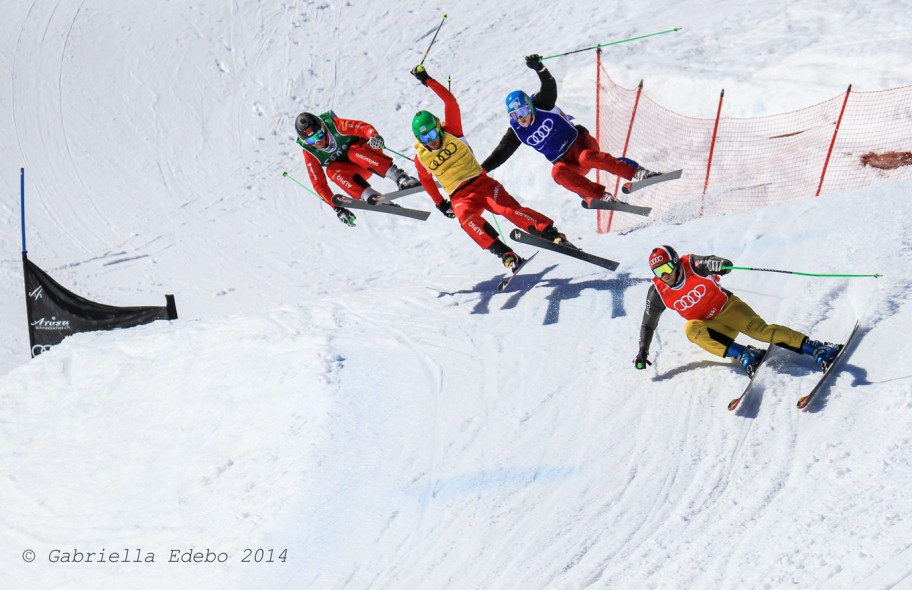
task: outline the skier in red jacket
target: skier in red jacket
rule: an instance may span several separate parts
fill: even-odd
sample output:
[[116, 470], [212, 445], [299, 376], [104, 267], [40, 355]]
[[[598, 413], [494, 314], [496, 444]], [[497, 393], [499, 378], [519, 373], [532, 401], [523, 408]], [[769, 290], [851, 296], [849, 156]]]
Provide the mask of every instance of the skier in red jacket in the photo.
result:
[[[440, 211], [449, 217], [456, 217], [464, 231], [481, 247], [500, 257], [505, 266], [514, 271], [524, 261], [501, 240], [496, 231], [482, 216], [486, 210], [504, 216], [521, 229], [559, 244], [568, 244], [566, 236], [557, 230], [550, 218], [517, 202], [498, 181], [488, 176], [479, 164], [463, 132], [460, 108], [456, 99], [444, 86], [430, 76], [422, 66], [417, 66], [410, 71], [420, 82], [432, 90], [444, 103], [445, 121], [441, 120], [428, 111], [419, 111], [412, 120], [412, 130], [417, 140], [415, 145], [416, 155], [414, 160], [419, 180]], [[452, 201], [445, 199], [436, 187], [435, 176]]]
[[373, 174], [394, 180], [400, 190], [418, 185], [418, 180], [410, 176], [393, 164], [392, 159], [383, 153], [384, 141], [375, 128], [366, 122], [336, 117], [333, 112], [329, 111], [318, 116], [305, 112], [297, 116], [295, 124], [299, 144], [303, 149], [303, 154], [308, 174], [317, 194], [333, 208], [342, 223], [353, 227], [355, 216], [348, 209], [332, 205], [333, 194], [328, 185], [326, 175], [354, 199], [362, 199], [372, 204], [377, 203], [382, 195], [366, 181]]
[[816, 341], [801, 333], [785, 326], [767, 323], [743, 301], [731, 292], [721, 287], [719, 276], [730, 273], [731, 261], [721, 257], [690, 254], [680, 257], [672, 247], [667, 245], [653, 249], [648, 262], [654, 274], [653, 284], [649, 289], [641, 327], [639, 352], [633, 363], [638, 370], [652, 364], [648, 359], [649, 348], [661, 315], [670, 306], [686, 320], [685, 333], [690, 341], [713, 354], [725, 358], [735, 358], [748, 374], [752, 375], [762, 358], [762, 350], [739, 344], [734, 339], [741, 333], [760, 341], [774, 344], [800, 354], [807, 354], [814, 358], [819, 367], [824, 368], [838, 352], [837, 347], [830, 343]]

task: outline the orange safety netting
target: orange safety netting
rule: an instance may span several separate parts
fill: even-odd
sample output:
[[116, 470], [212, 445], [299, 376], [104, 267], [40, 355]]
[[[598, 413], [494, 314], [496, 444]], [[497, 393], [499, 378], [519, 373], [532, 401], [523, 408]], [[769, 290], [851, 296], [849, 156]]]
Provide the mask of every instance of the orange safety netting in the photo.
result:
[[616, 157], [627, 156], [649, 169], [659, 171], [684, 170], [681, 179], [658, 184], [625, 196], [621, 191], [619, 179], [601, 171], [596, 178], [623, 200], [653, 208], [651, 217], [599, 211], [598, 232], [626, 231], [657, 220], [672, 223], [707, 215], [722, 215], [802, 197], [815, 196], [912, 177], [912, 86], [869, 92], [852, 92], [851, 85], [845, 94], [800, 110], [762, 117], [740, 118], [724, 117], [724, 91], [720, 96], [715, 119], [692, 118], [669, 110], [649, 99], [640, 88], [624, 89], [613, 82], [599, 62], [598, 66], [597, 137], [602, 148]]

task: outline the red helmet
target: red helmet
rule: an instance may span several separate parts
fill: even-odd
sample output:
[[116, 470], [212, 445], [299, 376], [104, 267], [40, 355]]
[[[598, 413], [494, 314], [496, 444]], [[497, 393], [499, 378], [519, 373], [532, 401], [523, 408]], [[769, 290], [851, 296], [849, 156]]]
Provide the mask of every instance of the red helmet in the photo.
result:
[[656, 276], [661, 278], [662, 275], [673, 272], [678, 266], [680, 260], [678, 254], [671, 246], [664, 245], [659, 247], [654, 248], [650, 254], [649, 261], [650, 267]]

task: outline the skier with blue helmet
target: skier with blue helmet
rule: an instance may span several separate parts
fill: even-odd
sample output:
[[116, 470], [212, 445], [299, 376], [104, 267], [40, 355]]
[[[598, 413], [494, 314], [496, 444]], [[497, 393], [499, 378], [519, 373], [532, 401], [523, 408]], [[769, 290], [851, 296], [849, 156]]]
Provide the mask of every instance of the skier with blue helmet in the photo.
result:
[[510, 126], [498, 145], [481, 164], [488, 173], [506, 162], [521, 144], [533, 147], [552, 163], [552, 177], [558, 184], [579, 195], [587, 204], [595, 200], [610, 200], [614, 198], [604, 186], [586, 178], [586, 174], [594, 168], [631, 180], [640, 180], [658, 174], [640, 166], [637, 162], [627, 158], [616, 158], [600, 150], [597, 140], [591, 136], [585, 127], [572, 123], [572, 118], [556, 106], [557, 86], [553, 76], [544, 65], [540, 54], [526, 56], [526, 65], [537, 73], [541, 83], [539, 92], [531, 96], [520, 90], [512, 91], [506, 98], [506, 109], [510, 119]]

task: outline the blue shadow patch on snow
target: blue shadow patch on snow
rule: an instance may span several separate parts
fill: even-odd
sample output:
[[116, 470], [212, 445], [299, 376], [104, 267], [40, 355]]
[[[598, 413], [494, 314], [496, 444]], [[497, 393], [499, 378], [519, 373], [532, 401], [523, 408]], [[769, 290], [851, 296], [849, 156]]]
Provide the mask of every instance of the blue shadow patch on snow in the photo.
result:
[[[506, 291], [500, 293], [495, 289], [503, 277], [499, 276], [476, 284], [472, 289], [449, 292], [438, 292], [438, 297], [451, 296], [462, 294], [479, 294], [479, 299], [475, 302], [471, 314], [491, 314], [491, 303], [498, 298], [506, 298], [500, 308], [504, 310], [516, 308], [523, 297], [533, 289], [551, 289], [547, 296], [548, 304], [543, 321], [543, 325], [555, 324], [559, 322], [562, 302], [580, 297], [583, 292], [591, 290], [605, 292], [610, 295], [611, 307], [610, 318], [625, 317], [627, 312], [624, 306], [624, 294], [627, 288], [652, 283], [650, 279], [632, 278], [629, 273], [611, 274], [611, 278], [586, 280], [575, 282], [574, 277], [560, 278], [544, 278], [558, 266], [552, 265], [537, 273], [524, 272], [513, 280]], [[642, 304], [645, 304], [645, 292]]]
[[[568, 300], [578, 298], [585, 290], [592, 290], [606, 292], [611, 296], [611, 307], [610, 318], [625, 317], [627, 312], [624, 306], [624, 293], [627, 288], [645, 283], [651, 283], [651, 279], [640, 279], [632, 278], [629, 273], [620, 273], [609, 279], [589, 280], [574, 282], [572, 278], [562, 279], [549, 279], [543, 282], [543, 286], [552, 290], [548, 297], [549, 304], [545, 316], [544, 325], [554, 324], [559, 321], [561, 302]], [[642, 303], [645, 307], [645, 293]]]
[[578, 467], [541, 466], [533, 468], [508, 467], [489, 470], [485, 470], [433, 481], [423, 485], [419, 491], [419, 495], [426, 503], [480, 492], [529, 486], [553, 483], [575, 477], [582, 473], [582, 469]]

